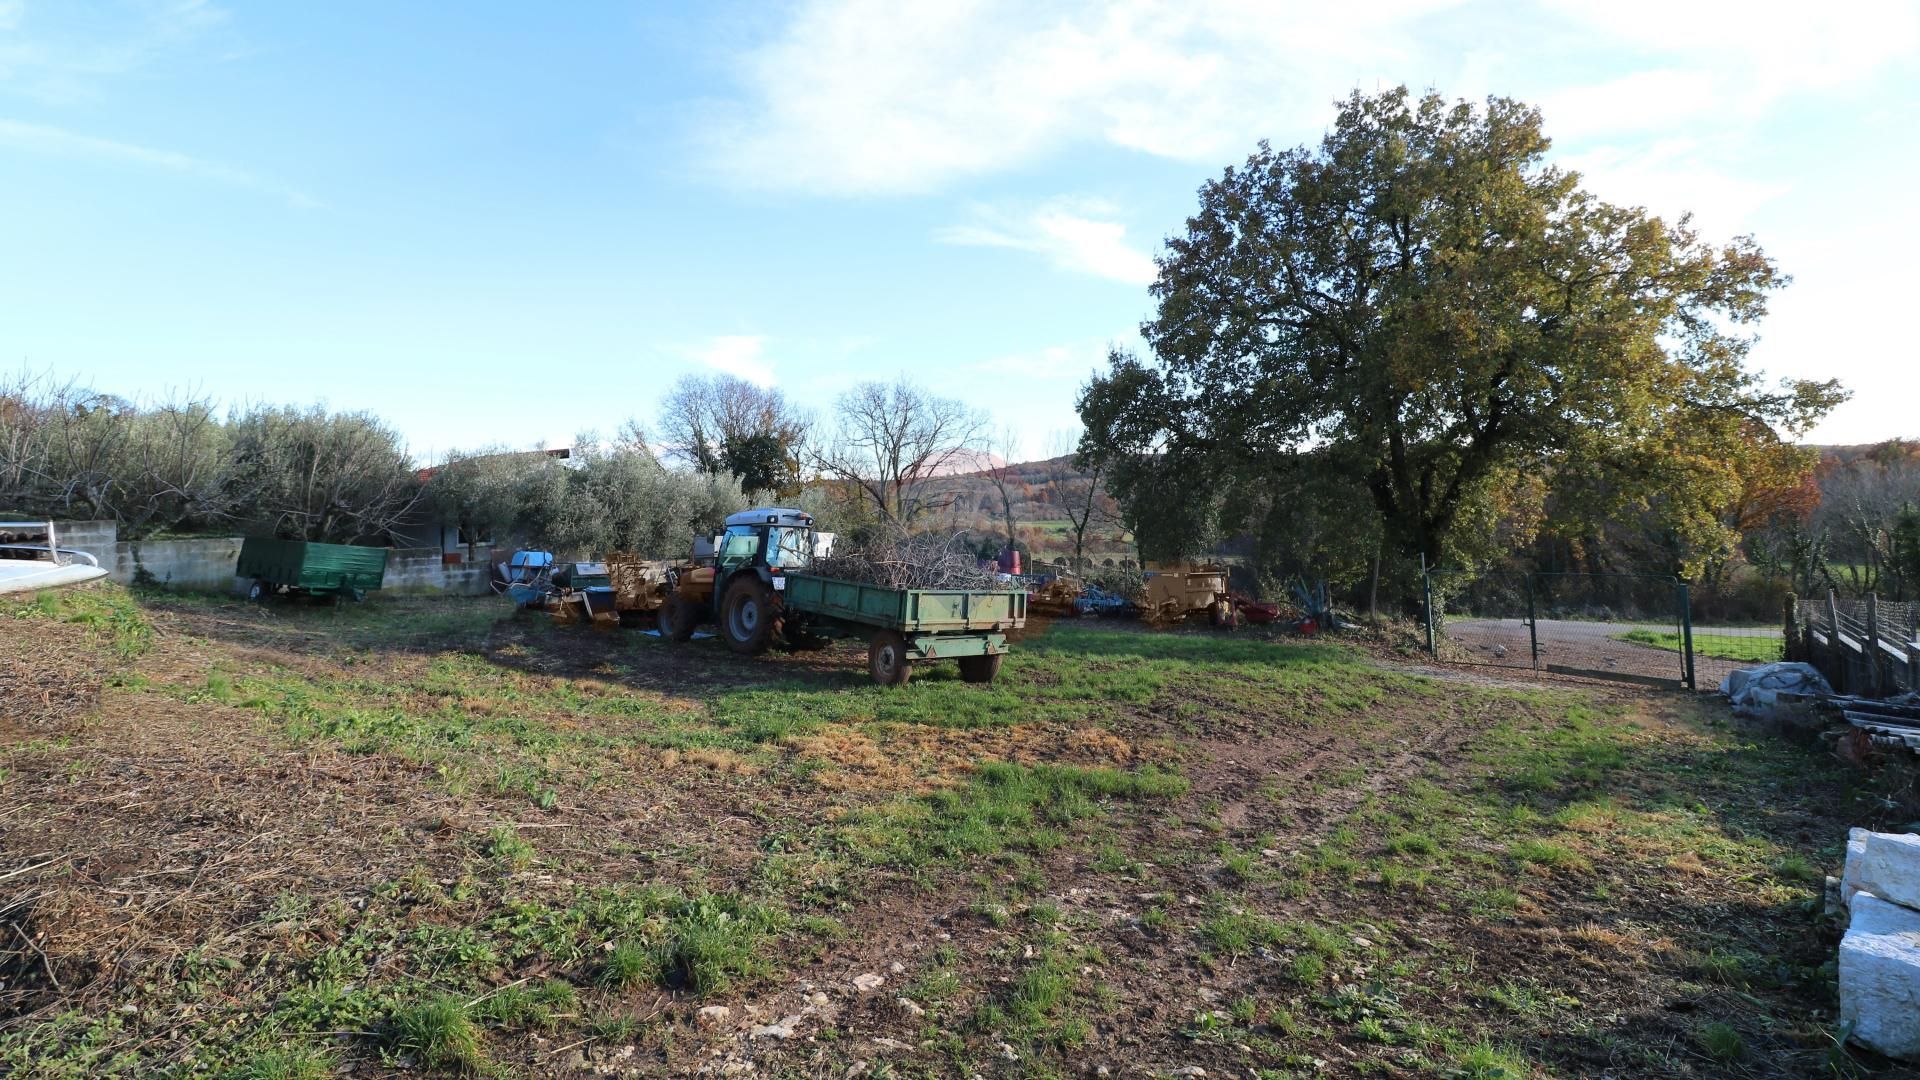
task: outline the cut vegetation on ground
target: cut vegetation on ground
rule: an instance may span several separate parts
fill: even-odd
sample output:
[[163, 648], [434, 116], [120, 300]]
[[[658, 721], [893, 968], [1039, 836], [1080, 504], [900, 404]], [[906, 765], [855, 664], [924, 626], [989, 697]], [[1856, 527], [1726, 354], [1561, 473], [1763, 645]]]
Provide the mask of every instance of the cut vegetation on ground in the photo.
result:
[[1816, 753], [1728, 729], [1715, 706], [1614, 690], [1508, 688], [1409, 675], [1341, 646], [1063, 626], [1019, 643], [991, 687], [937, 671], [899, 691], [872, 687], [854, 650], [741, 660], [720, 648], [508, 618], [494, 601], [394, 599], [336, 610], [135, 596], [102, 588], [3, 610], [10, 639], [33, 642], [29, 699], [8, 693], [0, 795], [0, 1072], [29, 1077], [220, 1076], [689, 1074], [958, 1076], [1205, 1075], [1214, 1076], [1806, 1076], [1861, 1068], [1835, 1047], [1831, 927], [1820, 917], [1820, 886], [1849, 824], [1878, 825], [1882, 806]]

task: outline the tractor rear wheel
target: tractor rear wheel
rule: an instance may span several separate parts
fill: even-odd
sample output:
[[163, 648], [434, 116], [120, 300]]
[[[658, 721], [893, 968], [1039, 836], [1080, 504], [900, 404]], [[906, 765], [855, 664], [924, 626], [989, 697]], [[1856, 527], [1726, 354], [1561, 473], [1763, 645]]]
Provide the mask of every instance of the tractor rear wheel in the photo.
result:
[[742, 576], [727, 589], [720, 613], [721, 627], [729, 648], [740, 655], [757, 655], [767, 650], [775, 635], [777, 619], [771, 589], [754, 577]]
[[959, 669], [963, 681], [970, 683], [990, 683], [994, 681], [1001, 666], [1003, 654], [984, 655], [963, 657], [958, 660]]
[[690, 640], [695, 630], [697, 621], [697, 612], [693, 603], [678, 595], [670, 595], [658, 613], [658, 627], [663, 638], [676, 643], [684, 643]]
[[896, 631], [882, 631], [875, 634], [870, 642], [869, 657], [870, 673], [875, 683], [884, 686], [901, 686], [907, 684], [912, 675], [913, 663], [909, 656], [907, 640]]

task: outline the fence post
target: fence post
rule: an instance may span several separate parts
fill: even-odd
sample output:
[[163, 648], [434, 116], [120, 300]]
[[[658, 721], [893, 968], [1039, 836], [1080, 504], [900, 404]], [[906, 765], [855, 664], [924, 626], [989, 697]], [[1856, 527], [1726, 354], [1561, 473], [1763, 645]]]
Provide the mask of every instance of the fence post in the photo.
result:
[[1432, 587], [1430, 573], [1424, 552], [1421, 553], [1421, 566], [1423, 583], [1426, 643], [1429, 655], [1437, 657], [1435, 635]]
[[1677, 582], [1677, 596], [1682, 629], [1682, 642], [1684, 682], [1688, 690], [1697, 692], [1697, 686], [1690, 605], [1689, 585], [1683, 580]]
[[1527, 619], [1529, 630], [1532, 670], [1539, 670], [1539, 655], [1535, 587], [1535, 574], [1529, 572], [1526, 579]]
[[1782, 660], [1797, 661], [1805, 659], [1805, 648], [1802, 642], [1802, 630], [1800, 625], [1799, 604], [1797, 595], [1789, 593], [1784, 601], [1783, 614], [1783, 645]]
[[1881, 691], [1879, 621], [1877, 594], [1871, 593], [1867, 597], [1865, 654], [1867, 663], [1867, 692], [1869, 696], [1879, 696]]

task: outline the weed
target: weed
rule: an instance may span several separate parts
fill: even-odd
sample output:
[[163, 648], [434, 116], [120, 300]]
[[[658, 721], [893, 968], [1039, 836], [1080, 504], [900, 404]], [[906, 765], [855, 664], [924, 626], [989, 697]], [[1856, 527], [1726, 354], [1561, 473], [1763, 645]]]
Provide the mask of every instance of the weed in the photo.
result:
[[1517, 841], [1509, 845], [1509, 853], [1521, 862], [1552, 868], [1568, 868], [1585, 867], [1586, 861], [1566, 846], [1556, 843], [1531, 839]]
[[459, 998], [443, 994], [394, 1009], [388, 1020], [388, 1042], [396, 1051], [417, 1056], [424, 1064], [470, 1071], [478, 1068], [483, 1059], [479, 1032]]
[[1798, 854], [1789, 854], [1780, 858], [1776, 863], [1774, 869], [1776, 876], [1787, 880], [1812, 883], [1821, 881], [1824, 876], [1822, 870], [1806, 857]]
[[532, 845], [520, 837], [514, 827], [503, 825], [494, 827], [488, 834], [486, 848], [488, 854], [516, 870], [522, 869], [532, 862], [536, 854]]
[[1533, 1070], [1527, 1061], [1515, 1050], [1482, 1041], [1466, 1049], [1458, 1061], [1458, 1074], [1462, 1080], [1526, 1080], [1533, 1075]]
[[334, 1074], [331, 1062], [327, 1055], [319, 1050], [295, 1046], [284, 1046], [257, 1054], [226, 1074], [226, 1080], [326, 1080]]
[[1294, 955], [1288, 963], [1289, 976], [1298, 984], [1309, 986], [1316, 985], [1324, 978], [1326, 971], [1326, 961], [1320, 956], [1310, 952], [1305, 952]]
[[616, 943], [608, 953], [602, 966], [599, 981], [604, 986], [623, 989], [651, 981], [658, 977], [660, 967], [653, 951], [635, 942], [624, 941]]
[[1714, 1022], [1702, 1027], [1698, 1034], [1698, 1040], [1703, 1050], [1715, 1061], [1726, 1064], [1740, 1060], [1745, 1054], [1745, 1042], [1739, 1031], [1726, 1023]]
[[1232, 958], [1247, 954], [1258, 946], [1278, 944], [1283, 938], [1281, 925], [1250, 912], [1227, 911], [1213, 917], [1199, 926], [1198, 933], [1216, 950]]
[[1427, 834], [1418, 832], [1404, 832], [1396, 835], [1387, 841], [1387, 850], [1397, 854], [1427, 856], [1434, 855], [1439, 849], [1438, 843]]

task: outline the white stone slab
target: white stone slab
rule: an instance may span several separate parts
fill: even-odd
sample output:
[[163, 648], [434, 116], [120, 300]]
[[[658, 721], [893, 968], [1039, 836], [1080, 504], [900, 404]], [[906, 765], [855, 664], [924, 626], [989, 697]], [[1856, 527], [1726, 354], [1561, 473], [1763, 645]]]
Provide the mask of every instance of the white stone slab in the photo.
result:
[[1841, 901], [1843, 905], [1850, 905], [1854, 893], [1858, 891], [1857, 876], [1861, 858], [1864, 854], [1869, 830], [1862, 828], [1850, 828], [1840, 887]]
[[1891, 1058], [1920, 1061], [1920, 912], [1886, 902], [1864, 891], [1853, 896], [1851, 925], [1841, 944], [1839, 955], [1839, 990], [1842, 1022], [1851, 1026], [1852, 1040]]
[[1869, 893], [1885, 901], [1920, 910], [1920, 835], [1879, 833], [1865, 834], [1863, 849], [1855, 856], [1850, 839], [1849, 861], [1854, 891]]

